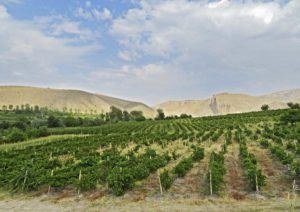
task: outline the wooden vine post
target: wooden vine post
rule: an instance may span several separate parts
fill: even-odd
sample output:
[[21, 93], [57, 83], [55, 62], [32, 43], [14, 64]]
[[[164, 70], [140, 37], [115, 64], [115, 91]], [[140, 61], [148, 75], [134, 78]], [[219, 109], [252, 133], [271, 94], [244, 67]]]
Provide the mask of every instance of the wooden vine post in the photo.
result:
[[27, 180], [28, 172], [28, 170], [26, 170], [24, 179], [23, 184], [23, 189], [24, 191], [25, 184]]
[[159, 168], [157, 171], [159, 183], [160, 187], [160, 191], [161, 195], [163, 195], [163, 191], [160, 177], [160, 173]]
[[[82, 175], [81, 170], [80, 170], [78, 178], [79, 182], [81, 181], [82, 177]], [[78, 196], [80, 193], [80, 188], [78, 188]]]
[[[51, 189], [51, 185], [49, 185], [48, 190], [48, 195], [50, 193]], [[52, 168], [51, 173], [51, 175], [49, 176], [53, 177], [54, 170]]]
[[255, 179], [256, 191], [257, 195], [259, 193], [259, 189], [258, 184], [257, 174], [255, 174]]
[[211, 168], [209, 171], [210, 187], [210, 195], [212, 196], [213, 195], [212, 182], [212, 177]]
[[293, 212], [294, 210], [294, 209], [296, 202], [297, 197], [296, 190], [298, 189], [296, 184], [296, 180], [294, 178], [293, 183], [292, 189], [293, 191], [293, 199], [291, 207], [293, 208], [291, 208]]

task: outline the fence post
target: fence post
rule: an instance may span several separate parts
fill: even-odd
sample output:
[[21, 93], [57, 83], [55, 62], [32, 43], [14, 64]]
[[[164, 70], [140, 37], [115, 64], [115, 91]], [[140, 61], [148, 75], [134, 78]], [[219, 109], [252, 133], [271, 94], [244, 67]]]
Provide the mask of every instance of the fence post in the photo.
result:
[[[80, 170], [78, 178], [79, 181], [81, 181], [82, 175], [81, 170]], [[78, 188], [78, 196], [80, 193], [80, 188]]]
[[294, 211], [294, 209], [296, 201], [297, 196], [296, 192], [297, 188], [296, 181], [294, 178], [293, 183], [293, 194], [292, 207], [292, 211]]
[[256, 191], [257, 195], [259, 193], [259, 189], [258, 184], [257, 174], [255, 174], [255, 179]]
[[28, 172], [28, 170], [26, 170], [24, 179], [23, 184], [23, 189], [24, 191], [25, 184], [27, 180]]
[[[49, 185], [48, 190], [48, 195], [50, 193], [51, 189], [51, 185]], [[50, 175], [52, 178], [53, 174], [53, 170], [54, 172], [53, 168], [51, 171], [51, 175]]]
[[213, 195], [212, 182], [212, 176], [211, 169], [209, 169], [209, 173], [210, 185], [210, 195], [212, 196]]
[[159, 183], [160, 187], [160, 191], [161, 195], [163, 195], [163, 191], [161, 183], [160, 174], [159, 169], [157, 170]]

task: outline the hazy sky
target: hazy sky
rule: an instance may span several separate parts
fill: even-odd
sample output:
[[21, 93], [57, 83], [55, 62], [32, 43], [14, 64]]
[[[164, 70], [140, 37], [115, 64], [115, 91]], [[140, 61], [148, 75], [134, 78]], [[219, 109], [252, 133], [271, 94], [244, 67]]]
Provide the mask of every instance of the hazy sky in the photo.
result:
[[214, 93], [223, 92], [240, 92], [257, 95], [274, 91], [300, 87], [300, 0], [161, 0], [89, 0], [0, 0], [0, 85], [27, 85], [58, 88], [75, 88], [133, 100], [142, 101], [151, 105], [170, 99], [198, 99], [208, 97]]

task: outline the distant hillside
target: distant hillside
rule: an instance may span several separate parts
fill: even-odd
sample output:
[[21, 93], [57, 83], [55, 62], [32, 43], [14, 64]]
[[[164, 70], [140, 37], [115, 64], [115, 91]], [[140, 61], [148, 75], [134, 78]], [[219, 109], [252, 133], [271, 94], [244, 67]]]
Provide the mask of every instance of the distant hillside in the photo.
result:
[[154, 117], [156, 113], [152, 108], [142, 103], [129, 101], [112, 97], [75, 90], [52, 89], [44, 88], [29, 87], [17, 86], [0, 86], [0, 106], [5, 105], [13, 105], [15, 106], [25, 104], [29, 104], [32, 106], [37, 105], [41, 107], [47, 107], [50, 109], [56, 109], [61, 110], [65, 109], [75, 111], [86, 112], [95, 111], [98, 113], [104, 113], [109, 111], [111, 106], [114, 106], [127, 111], [137, 110], [142, 111], [146, 117]]
[[65, 109], [74, 111], [76, 110], [84, 113], [88, 113], [92, 110], [98, 113], [104, 113], [109, 111], [111, 106], [115, 106], [123, 110], [131, 111], [134, 110], [142, 111], [146, 117], [155, 117], [157, 108], [162, 108], [166, 115], [179, 115], [183, 113], [189, 114], [195, 117], [214, 115], [219, 115], [231, 113], [238, 113], [254, 111], [258, 111], [263, 104], [268, 104], [271, 109], [285, 108], [287, 107], [286, 102], [300, 102], [300, 89], [288, 90], [260, 96], [253, 96], [242, 94], [221, 93], [214, 95], [210, 98], [201, 100], [168, 101], [151, 108], [143, 103], [124, 100], [103, 95], [90, 93], [78, 90], [69, 90], [42, 88], [19, 86], [0, 86], [0, 108], [3, 105], [15, 105], [29, 104], [32, 106], [37, 105], [41, 107], [47, 107], [51, 109], [56, 109], [61, 110]]
[[242, 94], [238, 94], [222, 93], [214, 95], [211, 98], [203, 100], [195, 100], [171, 101], [165, 102], [156, 106], [156, 108], [160, 108], [163, 109], [166, 115], [179, 115], [183, 113], [190, 114], [196, 117], [200, 116], [219, 115], [233, 113], [238, 113], [254, 111], [258, 111], [263, 104], [268, 104], [271, 110], [272, 109], [287, 108], [286, 102], [300, 102], [300, 89], [291, 90], [283, 91], [261, 96], [253, 96]]

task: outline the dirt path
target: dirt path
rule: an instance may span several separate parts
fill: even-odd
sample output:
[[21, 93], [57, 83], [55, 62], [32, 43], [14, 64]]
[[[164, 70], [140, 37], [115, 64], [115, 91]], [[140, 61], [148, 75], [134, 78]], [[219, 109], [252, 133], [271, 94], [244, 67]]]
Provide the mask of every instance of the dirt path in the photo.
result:
[[223, 139], [221, 139], [217, 142], [213, 143], [206, 142], [204, 147], [205, 149], [205, 156], [200, 162], [194, 163], [194, 165], [192, 169], [187, 173], [185, 177], [181, 178], [177, 178], [174, 182], [171, 188], [168, 193], [169, 196], [176, 197], [184, 197], [182, 198], [194, 197], [205, 196], [207, 193], [207, 187], [206, 176], [208, 168], [208, 164], [210, 157], [211, 152], [214, 151], [219, 151], [221, 146], [223, 142]]
[[168, 193], [170, 196], [177, 197], [185, 197], [183, 198], [191, 197], [195, 197], [199, 196], [200, 189], [203, 184], [203, 179], [205, 179], [207, 167], [207, 158], [209, 158], [209, 156], [205, 156], [205, 157], [201, 162], [194, 164], [194, 167], [188, 172], [184, 178], [177, 178], [174, 182], [171, 188]]
[[292, 185], [292, 180], [288, 174], [287, 171], [287, 167], [286, 167], [280, 163], [280, 161], [273, 156], [271, 154], [268, 149], [262, 149], [262, 148], [258, 146], [253, 144], [248, 146], [249, 150], [249, 152], [254, 154], [256, 157], [258, 162], [258, 166], [262, 169], [266, 177], [266, 184], [262, 189], [263, 194], [270, 197], [286, 197], [288, 192], [290, 192]]
[[[136, 201], [145, 200], [147, 197], [160, 196], [159, 188], [159, 184], [158, 173], [156, 172], [151, 174], [150, 175], [150, 176], [143, 180], [139, 182], [137, 186], [131, 190], [126, 193], [124, 197], [129, 200]], [[179, 140], [175, 141], [168, 145], [167, 149], [168, 148], [169, 152], [171, 152], [176, 149], [177, 154], [180, 154], [180, 157], [176, 159], [178, 160], [173, 160], [163, 168], [160, 170], [172, 170], [172, 168], [178, 164], [183, 158], [188, 156], [192, 154], [192, 150], [187, 147], [183, 145], [183, 141]]]
[[239, 152], [239, 145], [236, 143], [234, 143], [229, 145], [227, 149], [227, 153], [225, 155], [225, 162], [226, 174], [224, 178], [225, 183], [227, 187], [226, 188], [226, 192], [228, 196], [237, 200], [240, 200], [245, 198], [247, 190], [247, 179], [245, 175], [241, 160], [240, 161]]

